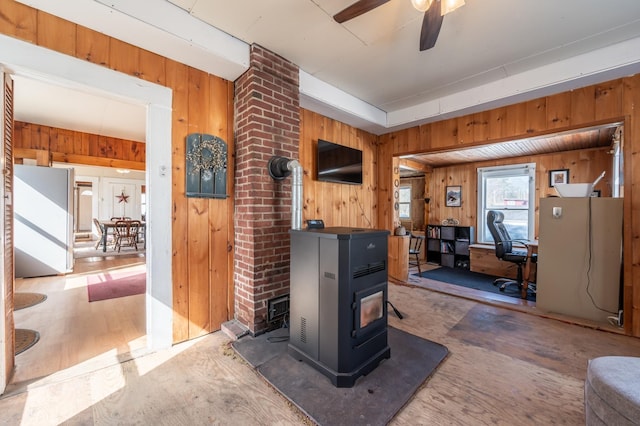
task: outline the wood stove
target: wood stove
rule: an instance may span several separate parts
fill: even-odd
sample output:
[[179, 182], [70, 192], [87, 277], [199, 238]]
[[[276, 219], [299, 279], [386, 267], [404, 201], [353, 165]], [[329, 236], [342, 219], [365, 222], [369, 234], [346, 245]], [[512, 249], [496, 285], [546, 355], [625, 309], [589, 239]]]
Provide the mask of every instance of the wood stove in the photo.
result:
[[382, 360], [390, 358], [390, 350], [387, 340], [387, 257], [388, 231], [339, 227], [291, 231], [290, 322], [290, 339], [287, 352], [295, 358], [306, 362], [328, 377], [335, 387], [353, 387], [357, 378], [375, 369]]

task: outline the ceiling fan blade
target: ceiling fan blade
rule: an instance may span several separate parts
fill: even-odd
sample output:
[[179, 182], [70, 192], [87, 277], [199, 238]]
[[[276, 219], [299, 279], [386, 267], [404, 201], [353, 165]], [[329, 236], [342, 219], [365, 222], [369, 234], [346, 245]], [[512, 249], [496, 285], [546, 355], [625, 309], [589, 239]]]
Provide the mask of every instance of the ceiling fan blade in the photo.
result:
[[334, 20], [339, 23], [342, 23], [349, 20], [359, 16], [376, 8], [386, 3], [391, 0], [359, 0], [333, 16]]
[[440, 12], [440, 2], [433, 1], [430, 8], [426, 11], [424, 15], [420, 37], [420, 51], [428, 50], [434, 46], [437, 40], [441, 27], [443, 21], [443, 17]]

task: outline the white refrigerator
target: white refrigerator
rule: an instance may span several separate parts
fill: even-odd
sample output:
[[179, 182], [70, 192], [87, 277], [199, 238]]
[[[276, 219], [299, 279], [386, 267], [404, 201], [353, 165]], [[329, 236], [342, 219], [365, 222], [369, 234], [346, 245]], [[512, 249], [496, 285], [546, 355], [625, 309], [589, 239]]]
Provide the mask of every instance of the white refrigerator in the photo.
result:
[[16, 278], [65, 274], [73, 269], [73, 243], [74, 239], [73, 226], [73, 192], [74, 180], [73, 169], [44, 167], [25, 165], [14, 165], [14, 226], [15, 272]]
[[623, 215], [623, 198], [568, 198], [552, 197], [540, 199], [539, 222], [539, 245], [538, 250], [536, 307], [544, 311], [558, 313], [605, 323], [608, 316], [616, 316], [620, 307], [621, 286]]

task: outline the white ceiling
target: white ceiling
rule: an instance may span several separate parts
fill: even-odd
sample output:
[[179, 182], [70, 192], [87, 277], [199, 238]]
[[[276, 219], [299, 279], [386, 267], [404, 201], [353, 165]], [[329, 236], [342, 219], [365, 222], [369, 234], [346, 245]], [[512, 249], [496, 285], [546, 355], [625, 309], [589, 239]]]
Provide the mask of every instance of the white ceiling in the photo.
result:
[[102, 95], [94, 94], [84, 91], [54, 84], [49, 81], [40, 80], [20, 75], [14, 75], [14, 120], [20, 121], [118, 138], [143, 142], [145, 141], [146, 109], [143, 105], [134, 104]]
[[[42, 0], [17, 0], [232, 81], [248, 68], [249, 43], [257, 43], [298, 65], [301, 70], [300, 88], [302, 106], [377, 134], [515, 102], [640, 72], [640, 0], [466, 0], [466, 5], [445, 17], [437, 43], [433, 49], [419, 53], [418, 44], [422, 14], [413, 9], [409, 0], [392, 0], [374, 10], [343, 24], [336, 23], [331, 16], [351, 4], [354, 0], [137, 0], [67, 0], [61, 3]], [[109, 118], [124, 108], [105, 106], [88, 115], [90, 108], [75, 109], [63, 115], [79, 120], [97, 116], [102, 133], [113, 126], [120, 131], [133, 125], [120, 117], [111, 124]], [[21, 91], [16, 89], [16, 117], [33, 115], [44, 102], [32, 103], [26, 112], [19, 106]], [[56, 109], [61, 110], [69, 96], [57, 95]], [[46, 92], [41, 87], [39, 92], [41, 100]]]

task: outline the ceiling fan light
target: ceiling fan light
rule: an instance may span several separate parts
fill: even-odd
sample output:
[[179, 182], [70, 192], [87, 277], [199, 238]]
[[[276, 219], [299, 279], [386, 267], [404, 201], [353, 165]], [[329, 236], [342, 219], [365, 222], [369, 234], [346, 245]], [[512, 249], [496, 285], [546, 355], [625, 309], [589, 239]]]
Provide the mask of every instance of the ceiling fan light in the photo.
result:
[[441, 15], [445, 16], [444, 15], [453, 11], [462, 6], [466, 4], [464, 0], [440, 0], [441, 2]]
[[415, 9], [416, 9], [421, 12], [426, 12], [432, 4], [433, 0], [411, 0], [411, 2]]

